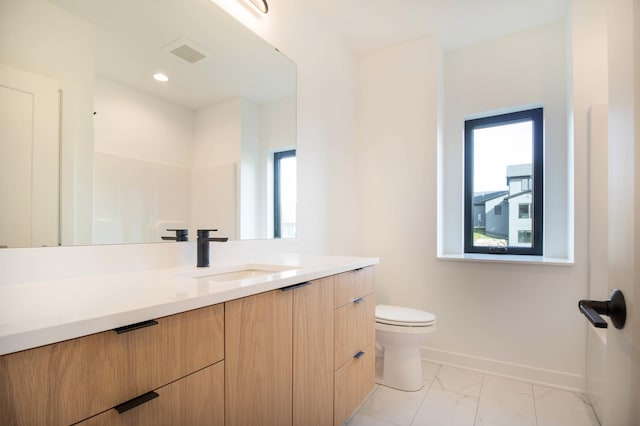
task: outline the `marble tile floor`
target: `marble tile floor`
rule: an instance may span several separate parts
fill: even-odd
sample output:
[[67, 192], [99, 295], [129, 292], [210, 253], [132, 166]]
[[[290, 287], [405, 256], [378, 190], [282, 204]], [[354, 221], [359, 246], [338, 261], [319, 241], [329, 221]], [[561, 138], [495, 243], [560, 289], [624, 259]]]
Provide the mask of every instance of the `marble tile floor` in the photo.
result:
[[531, 426], [600, 426], [591, 406], [585, 396], [577, 393], [481, 373], [465, 369], [423, 362], [425, 387], [418, 392], [403, 392], [383, 386], [377, 385], [374, 391], [349, 422], [348, 426]]

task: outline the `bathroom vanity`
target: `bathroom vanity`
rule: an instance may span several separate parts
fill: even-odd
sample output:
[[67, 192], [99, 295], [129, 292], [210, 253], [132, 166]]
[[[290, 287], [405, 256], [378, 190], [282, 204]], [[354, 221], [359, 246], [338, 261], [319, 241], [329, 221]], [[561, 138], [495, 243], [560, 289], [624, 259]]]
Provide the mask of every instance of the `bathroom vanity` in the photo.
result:
[[[58, 281], [0, 286], [0, 298], [13, 301], [8, 311], [0, 314], [0, 425], [27, 424], [140, 425], [144, 424], [235, 425], [342, 425], [374, 387], [374, 327], [375, 289], [374, 266], [378, 259], [323, 256], [282, 255], [264, 262], [196, 268], [181, 268]], [[51, 307], [42, 303], [49, 297]]]

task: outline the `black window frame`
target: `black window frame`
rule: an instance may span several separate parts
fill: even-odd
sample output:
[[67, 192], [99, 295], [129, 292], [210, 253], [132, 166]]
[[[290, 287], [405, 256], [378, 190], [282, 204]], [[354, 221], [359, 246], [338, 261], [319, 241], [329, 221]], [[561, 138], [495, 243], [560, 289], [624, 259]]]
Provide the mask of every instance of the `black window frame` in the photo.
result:
[[[528, 255], [543, 256], [543, 163], [544, 159], [543, 154], [544, 139], [543, 132], [544, 127], [543, 122], [544, 114], [543, 107], [473, 119], [465, 120], [464, 135], [464, 253], [471, 253]], [[473, 235], [474, 231], [472, 217], [473, 204], [474, 146], [473, 136], [474, 130], [508, 124], [513, 124], [532, 120], [533, 125], [532, 158], [532, 176], [531, 189], [533, 209], [529, 209], [532, 216], [532, 247], [525, 247], [511, 246], [503, 247], [473, 246]]]
[[273, 162], [274, 178], [274, 238], [278, 239], [282, 238], [281, 219], [281, 207], [280, 178], [280, 160], [296, 156], [296, 149], [274, 152]]

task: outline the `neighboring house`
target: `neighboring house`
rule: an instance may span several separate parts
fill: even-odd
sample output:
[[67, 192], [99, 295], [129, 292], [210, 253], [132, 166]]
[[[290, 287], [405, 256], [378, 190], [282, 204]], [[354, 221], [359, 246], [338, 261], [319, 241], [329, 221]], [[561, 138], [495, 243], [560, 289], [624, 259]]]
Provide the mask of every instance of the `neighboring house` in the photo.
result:
[[508, 238], [508, 205], [504, 202], [505, 196], [509, 195], [507, 190], [495, 191], [475, 194], [473, 200], [473, 216], [474, 228], [482, 228], [487, 236], [498, 238]]
[[516, 247], [521, 246], [530, 246], [532, 241], [532, 224], [531, 217], [532, 211], [531, 164], [507, 165], [506, 175], [508, 190], [479, 193], [474, 194], [473, 203], [473, 220], [474, 228], [482, 228], [487, 236], [497, 238], [508, 239], [508, 245]]
[[509, 245], [514, 247], [523, 246], [530, 247], [532, 242], [532, 193], [531, 164], [523, 164], [517, 165], [507, 166], [507, 182], [509, 189], [509, 196], [505, 198], [509, 206]]

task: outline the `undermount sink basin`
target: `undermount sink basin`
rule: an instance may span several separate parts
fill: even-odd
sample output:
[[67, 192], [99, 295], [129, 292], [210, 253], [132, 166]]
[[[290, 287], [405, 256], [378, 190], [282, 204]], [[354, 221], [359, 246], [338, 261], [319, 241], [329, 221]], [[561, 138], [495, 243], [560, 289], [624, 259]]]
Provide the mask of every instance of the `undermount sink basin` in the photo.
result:
[[282, 271], [278, 271], [259, 269], [244, 269], [244, 270], [210, 275], [204, 276], [214, 281], [232, 281], [272, 274]]
[[269, 275], [273, 275], [288, 271], [291, 271], [298, 268], [284, 265], [247, 264], [234, 267], [227, 267], [223, 269], [211, 268], [213, 269], [206, 268], [196, 271], [191, 278], [206, 279], [210, 281], [218, 281], [223, 282], [230, 281], [234, 281], [252, 278]]

